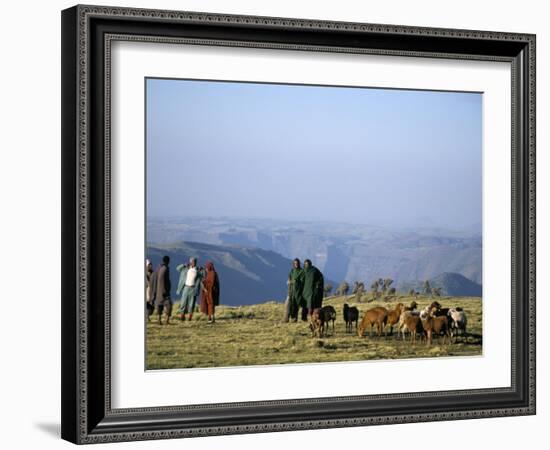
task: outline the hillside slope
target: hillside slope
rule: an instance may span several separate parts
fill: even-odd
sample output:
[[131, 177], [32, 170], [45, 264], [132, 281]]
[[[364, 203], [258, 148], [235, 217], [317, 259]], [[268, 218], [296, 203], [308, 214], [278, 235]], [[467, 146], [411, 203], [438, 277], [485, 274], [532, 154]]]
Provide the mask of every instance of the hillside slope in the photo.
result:
[[[442, 295], [451, 296], [464, 296], [481, 297], [482, 293], [482, 286], [472, 281], [458, 273], [452, 273], [447, 272], [439, 274], [435, 277], [429, 279], [430, 285], [432, 287], [438, 287], [442, 288]], [[423, 291], [423, 281], [406, 281], [397, 284], [397, 286], [400, 291], [406, 292], [410, 289], [414, 289], [419, 292]]]
[[312, 259], [313, 263], [322, 270], [326, 277], [339, 282], [346, 279], [349, 283], [359, 280], [366, 281], [369, 286], [374, 279], [390, 277], [395, 280], [424, 280], [433, 278], [443, 272], [458, 273], [477, 283], [482, 283], [482, 250], [481, 225], [475, 227], [477, 231], [457, 231], [434, 228], [408, 228], [398, 229], [356, 224], [313, 222], [298, 222], [254, 219], [204, 218], [149, 219], [147, 226], [147, 242], [199, 241], [215, 245], [236, 245], [273, 251], [290, 259], [295, 257]]
[[173, 244], [147, 247], [146, 257], [152, 260], [155, 268], [159, 264], [163, 255], [170, 255], [171, 263], [172, 298], [176, 301], [180, 301], [175, 295], [179, 274], [175, 269], [178, 264], [186, 262], [193, 256], [198, 258], [199, 265], [203, 267], [207, 260], [213, 262], [220, 279], [221, 303], [227, 305], [245, 305], [254, 304], [270, 300], [283, 301], [286, 296], [286, 282], [292, 261], [274, 252], [260, 249], [226, 245], [217, 245], [189, 242], [180, 242]]

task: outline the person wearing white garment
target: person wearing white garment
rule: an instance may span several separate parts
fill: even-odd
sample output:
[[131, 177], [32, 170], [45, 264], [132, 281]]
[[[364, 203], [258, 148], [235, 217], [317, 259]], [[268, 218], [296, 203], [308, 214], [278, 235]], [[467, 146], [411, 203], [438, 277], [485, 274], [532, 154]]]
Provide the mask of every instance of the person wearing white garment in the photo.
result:
[[197, 266], [197, 258], [191, 257], [188, 265], [182, 264], [178, 265], [176, 268], [180, 273], [177, 291], [176, 294], [181, 296], [180, 306], [178, 311], [180, 320], [185, 321], [186, 319], [186, 314], [189, 314], [188, 320], [192, 320], [194, 310], [197, 297], [200, 292], [200, 287], [203, 276], [203, 270]]

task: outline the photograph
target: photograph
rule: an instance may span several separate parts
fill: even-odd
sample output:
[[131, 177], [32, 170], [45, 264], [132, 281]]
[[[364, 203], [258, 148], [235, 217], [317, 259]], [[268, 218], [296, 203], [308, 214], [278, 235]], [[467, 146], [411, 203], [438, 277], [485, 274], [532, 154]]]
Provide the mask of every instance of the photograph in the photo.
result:
[[[481, 431], [481, 436], [502, 436], [497, 427], [504, 419], [528, 430], [541, 422], [519, 417], [537, 415], [537, 357], [536, 302], [536, 111], [537, 33], [545, 31], [540, 13], [534, 25], [517, 11], [507, 20], [482, 7], [456, 10], [441, 22], [429, 19], [436, 6], [422, 11], [390, 8], [388, 16], [373, 13], [384, 5], [372, 5], [361, 13], [339, 13], [340, 3], [327, 15], [318, 9], [288, 10], [207, 8], [165, 4], [162, 8], [65, 4], [60, 17], [61, 123], [61, 302], [59, 322], [60, 366], [61, 438], [75, 444], [141, 441], [264, 433], [276, 448], [286, 435], [303, 436], [302, 441], [344, 429], [372, 427], [376, 443], [387, 442], [387, 425], [417, 428], [426, 421], [434, 439], [447, 442], [456, 420]], [[466, 433], [472, 442], [481, 442], [476, 434]]]
[[483, 356], [483, 92], [474, 92], [260, 82], [146, 77], [144, 81], [145, 135], [145, 271], [144, 308], [145, 370], [210, 368], [422, 358], [477, 357]]

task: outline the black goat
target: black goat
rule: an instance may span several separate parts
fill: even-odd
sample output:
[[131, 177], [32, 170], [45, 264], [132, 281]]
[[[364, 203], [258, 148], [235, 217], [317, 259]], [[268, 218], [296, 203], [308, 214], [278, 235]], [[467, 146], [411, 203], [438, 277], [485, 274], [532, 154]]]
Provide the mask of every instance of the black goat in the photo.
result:
[[344, 304], [343, 309], [343, 314], [344, 320], [346, 324], [346, 332], [352, 332], [353, 322], [355, 322], [355, 327], [357, 331], [359, 312], [356, 307], [349, 307], [348, 304]]
[[322, 323], [323, 321], [323, 328], [327, 328], [328, 329], [329, 322], [333, 321], [332, 322], [332, 331], [334, 334], [334, 324], [336, 317], [336, 311], [334, 307], [329, 305], [322, 307], [320, 312]]

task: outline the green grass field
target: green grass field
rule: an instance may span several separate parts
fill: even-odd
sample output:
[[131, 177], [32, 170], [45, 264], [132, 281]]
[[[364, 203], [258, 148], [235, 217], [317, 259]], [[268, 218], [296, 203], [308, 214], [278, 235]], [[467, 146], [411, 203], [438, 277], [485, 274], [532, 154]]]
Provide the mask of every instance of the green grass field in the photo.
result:
[[[216, 323], [208, 324], [205, 316], [196, 313], [191, 321], [180, 322], [175, 315], [178, 304], [174, 305], [173, 315], [169, 325], [157, 325], [157, 316], [153, 315], [147, 326], [146, 347], [146, 369], [190, 368], [327, 362], [448, 356], [463, 356], [482, 355], [482, 302], [480, 297], [442, 297], [437, 300], [445, 307], [461, 306], [468, 316], [468, 337], [459, 337], [454, 344], [442, 344], [435, 338], [431, 347], [419, 341], [414, 346], [407, 340], [397, 339], [396, 334], [379, 337], [360, 337], [355, 333], [346, 333], [342, 313], [343, 303], [358, 307], [361, 319], [364, 311], [375, 306], [383, 306], [391, 310], [399, 301], [407, 305], [415, 298], [404, 296], [390, 302], [379, 301], [355, 303], [353, 297], [329, 297], [324, 300], [323, 305], [333, 305], [337, 312], [334, 334], [331, 329], [324, 338], [312, 338], [308, 322], [283, 323], [283, 304], [273, 302], [241, 307], [220, 306], [216, 310]], [[431, 303], [433, 299], [421, 297], [416, 300], [420, 309]]]

